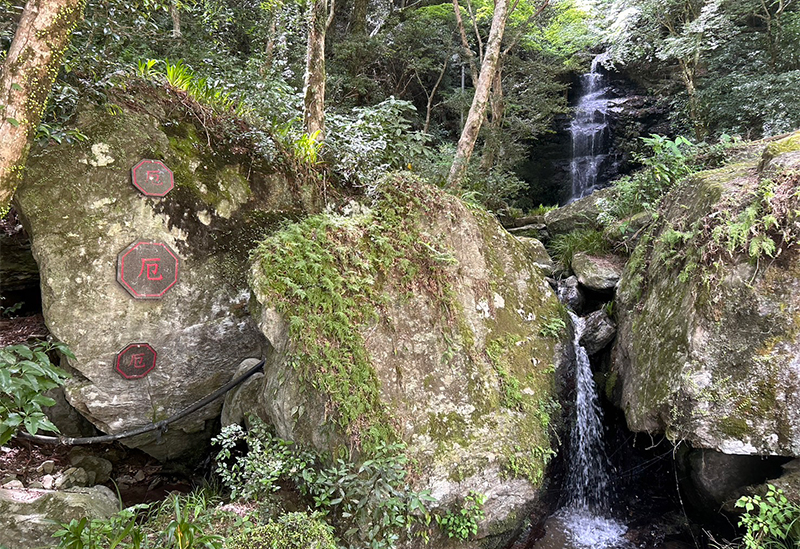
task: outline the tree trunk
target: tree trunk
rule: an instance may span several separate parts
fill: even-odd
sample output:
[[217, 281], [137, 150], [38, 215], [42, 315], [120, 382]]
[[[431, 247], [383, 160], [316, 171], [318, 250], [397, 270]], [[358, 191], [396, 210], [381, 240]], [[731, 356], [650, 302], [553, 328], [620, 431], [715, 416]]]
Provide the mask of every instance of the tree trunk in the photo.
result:
[[25, 7], [0, 75], [0, 212], [6, 209], [21, 178], [33, 136], [41, 120], [47, 99], [60, 66], [72, 32], [82, 17], [86, 0], [29, 0]]
[[490, 101], [491, 109], [491, 117], [489, 121], [490, 134], [485, 141], [480, 166], [480, 172], [488, 174], [495, 162], [499, 147], [500, 137], [505, 111], [505, 105], [502, 86], [502, 56], [498, 62], [497, 69], [493, 79], [492, 90]]
[[317, 140], [321, 141], [324, 137], [324, 102], [326, 81], [325, 76], [325, 39], [327, 23], [327, 0], [313, 0], [308, 36], [304, 97], [304, 124], [306, 132], [310, 135], [319, 132]]
[[368, 0], [353, 0], [353, 7], [350, 26], [351, 34], [355, 36], [361, 36], [366, 35], [368, 4]]
[[172, 38], [178, 40], [182, 38], [181, 22], [180, 13], [177, 5], [176, 0], [171, 0], [169, 8], [172, 21], [173, 25]]
[[488, 97], [497, 68], [502, 40], [507, 17], [508, 0], [497, 0], [495, 6], [489, 37], [474, 96], [457, 148], [454, 160], [449, 173], [447, 186], [452, 189], [458, 188], [467, 170], [468, 164], [474, 148], [487, 107]]

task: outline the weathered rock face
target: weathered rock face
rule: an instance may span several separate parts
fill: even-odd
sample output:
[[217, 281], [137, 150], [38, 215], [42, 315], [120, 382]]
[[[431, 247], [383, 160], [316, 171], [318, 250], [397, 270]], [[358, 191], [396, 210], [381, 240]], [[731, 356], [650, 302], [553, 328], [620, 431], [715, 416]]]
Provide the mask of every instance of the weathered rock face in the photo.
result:
[[621, 275], [622, 265], [614, 256], [602, 257], [593, 256], [582, 252], [574, 253], [571, 263], [571, 268], [575, 273], [580, 284], [592, 290], [599, 291], [606, 291], [613, 290], [616, 286]]
[[28, 549], [32, 547], [54, 547], [58, 540], [51, 535], [58, 529], [58, 523], [86, 517], [93, 518], [107, 518], [119, 510], [119, 502], [113, 492], [105, 486], [96, 486], [92, 488], [77, 488], [67, 491], [10, 489], [0, 488], [0, 545], [12, 549]]
[[800, 273], [800, 259], [795, 248], [781, 239], [794, 239], [798, 163], [786, 163], [797, 135], [769, 147], [770, 162], [785, 166], [768, 177], [757, 171], [759, 150], [734, 165], [699, 174], [666, 197], [667, 206], [656, 225], [642, 238], [627, 266], [618, 290], [620, 318], [614, 361], [622, 386], [620, 404], [633, 431], [666, 432], [670, 438], [688, 440], [693, 446], [733, 454], [800, 455]]
[[[290, 239], [269, 242], [261, 248], [252, 272], [253, 289], [263, 309], [260, 326], [276, 350], [262, 377], [250, 381], [226, 400], [224, 420], [241, 421], [243, 411], [254, 411], [274, 425], [279, 435], [324, 450], [375, 443], [374, 432], [406, 441], [408, 455], [419, 463], [418, 489], [429, 488], [445, 509], [474, 489], [488, 496], [478, 540], [458, 547], [496, 547], [510, 538], [538, 497], [543, 471], [552, 451], [549, 437], [558, 416], [553, 367], [558, 361], [556, 339], [540, 335], [544, 326], [563, 315], [553, 292], [523, 244], [503, 230], [490, 215], [469, 210], [458, 201], [405, 176], [391, 177], [378, 188], [379, 198], [368, 211], [348, 217], [334, 215], [304, 223]], [[327, 293], [313, 297], [314, 285], [295, 287], [297, 299], [275, 290], [286, 273], [305, 268], [319, 241], [324, 250], [337, 250], [344, 241], [351, 252], [327, 263], [317, 256], [320, 271], [314, 280], [332, 280], [330, 292], [349, 303], [348, 310], [364, 310], [354, 334], [344, 329], [335, 338], [298, 316], [316, 298], [327, 304]], [[341, 421], [356, 405], [347, 399], [351, 394], [363, 394], [360, 403], [373, 398], [350, 423]], [[340, 372], [356, 369], [360, 355], [368, 366], [361, 379]], [[349, 359], [329, 364], [325, 357], [344, 348]], [[335, 306], [324, 314], [333, 322], [348, 311]], [[377, 317], [371, 314], [365, 293], [376, 306]], [[432, 545], [446, 547], [450, 543], [442, 538]], [[291, 262], [280, 252], [290, 248]], [[307, 354], [320, 359], [305, 363]], [[357, 286], [364, 279], [372, 280], [367, 286]], [[354, 336], [360, 343], [348, 346]], [[330, 370], [339, 370], [331, 381]]]
[[582, 228], [590, 228], [595, 229], [599, 227], [597, 220], [602, 203], [601, 199], [608, 199], [613, 196], [613, 188], [607, 188], [599, 190], [584, 198], [577, 200], [557, 209], [548, 211], [544, 216], [548, 232], [552, 235], [564, 234]]
[[[161, 91], [143, 87], [132, 97], [115, 98], [123, 112], [111, 116], [102, 109], [82, 111], [77, 126], [90, 140], [81, 144], [64, 144], [33, 151], [15, 200], [32, 240], [32, 249], [41, 273], [43, 312], [51, 333], [72, 349], [77, 359], [68, 361], [75, 375], [65, 388], [70, 403], [104, 433], [116, 433], [164, 419], [226, 384], [243, 358], [261, 356], [265, 340], [248, 313], [249, 292], [244, 276], [247, 254], [255, 239], [275, 221], [315, 205], [292, 191], [293, 181], [274, 170], [263, 157], [253, 153], [217, 155], [214, 144], [220, 128], [197, 128], [190, 115]], [[118, 255], [137, 239], [163, 243], [175, 251], [179, 262], [178, 282], [159, 299], [137, 300], [117, 282]], [[146, 435], [125, 441], [161, 459], [180, 457], [207, 443], [213, 418], [221, 411], [219, 402], [174, 425], [160, 437]], [[144, 158], [161, 160], [175, 172], [175, 188], [162, 198], [144, 196], [131, 183], [131, 168]], [[115, 355], [130, 343], [147, 343], [157, 352], [156, 367], [141, 379], [125, 379], [115, 371]], [[236, 146], [246, 149], [250, 144], [244, 141]], [[164, 271], [151, 271], [154, 278]]]

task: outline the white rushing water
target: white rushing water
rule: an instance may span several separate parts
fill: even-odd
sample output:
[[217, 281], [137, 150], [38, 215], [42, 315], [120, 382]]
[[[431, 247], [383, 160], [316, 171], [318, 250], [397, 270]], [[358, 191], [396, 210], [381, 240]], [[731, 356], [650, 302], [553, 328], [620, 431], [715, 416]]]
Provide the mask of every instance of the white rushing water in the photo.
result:
[[595, 190], [601, 166], [607, 155], [608, 128], [607, 113], [609, 100], [605, 96], [608, 90], [604, 77], [599, 71], [598, 66], [603, 62], [605, 53], [595, 57], [592, 62], [590, 72], [581, 76], [581, 93], [576, 106], [574, 118], [570, 127], [572, 146], [571, 176], [572, 186], [571, 201], [586, 196]]
[[603, 414], [599, 403], [588, 354], [579, 343], [584, 330], [584, 320], [570, 311], [574, 329], [573, 345], [575, 353], [576, 420], [571, 433], [571, 444], [566, 483], [566, 505], [548, 519], [545, 526], [546, 535], [534, 545], [535, 549], [614, 549], [632, 547], [623, 537], [627, 530], [626, 526], [606, 516], [611, 506], [611, 494], [610, 467], [603, 443]]
[[573, 345], [575, 354], [576, 421], [571, 433], [571, 450], [566, 488], [568, 493], [568, 506], [583, 510], [607, 508], [609, 491], [609, 466], [604, 447], [603, 434], [603, 414], [599, 403], [588, 355], [584, 347], [579, 344], [584, 330], [584, 320], [570, 311], [574, 329]]

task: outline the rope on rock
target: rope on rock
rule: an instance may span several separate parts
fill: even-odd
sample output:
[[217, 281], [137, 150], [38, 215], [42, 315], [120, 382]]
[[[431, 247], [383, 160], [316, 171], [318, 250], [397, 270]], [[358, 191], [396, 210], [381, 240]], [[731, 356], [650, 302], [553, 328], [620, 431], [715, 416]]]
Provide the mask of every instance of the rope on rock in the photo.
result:
[[170, 417], [155, 423], [114, 435], [105, 435], [90, 437], [76, 437], [32, 435], [21, 431], [17, 436], [21, 439], [46, 444], [77, 445], [83, 445], [108, 443], [158, 430], [159, 436], [166, 431], [169, 425], [189, 415], [219, 398], [229, 391], [249, 378], [263, 368], [266, 359], [263, 359], [243, 374], [209, 395]]

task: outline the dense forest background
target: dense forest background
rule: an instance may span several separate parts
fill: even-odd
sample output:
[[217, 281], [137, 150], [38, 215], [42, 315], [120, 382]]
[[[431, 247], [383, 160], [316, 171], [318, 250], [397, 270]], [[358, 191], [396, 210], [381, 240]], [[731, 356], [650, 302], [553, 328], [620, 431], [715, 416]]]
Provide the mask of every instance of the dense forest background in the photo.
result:
[[[428, 1], [340, 0], [323, 6], [291, 0], [255, 0], [155, 1], [88, 0], [83, 21], [75, 30], [35, 139], [40, 141], [82, 138], [68, 129], [82, 101], [105, 102], [112, 111], [111, 90], [129, 85], [131, 77], [165, 81], [200, 102], [245, 117], [267, 156], [277, 147], [288, 147], [350, 185], [365, 186], [388, 169], [411, 169], [443, 185], [472, 99], [493, 18], [494, 3], [481, 0]], [[793, 0], [517, 0], [508, 6], [507, 25], [478, 142], [461, 189], [495, 211], [553, 200], [532, 183], [524, 165], [533, 151], [557, 129], [554, 119], [569, 112], [570, 86], [596, 54], [609, 52], [604, 65], [657, 99], [669, 119], [672, 136], [684, 135], [698, 143], [736, 135], [749, 139], [780, 134], [800, 126], [800, 4]], [[309, 34], [315, 27], [324, 36], [324, 138], [312, 135], [303, 121]], [[13, 0], [0, 0], [0, 53], [8, 49], [23, 7]]]

